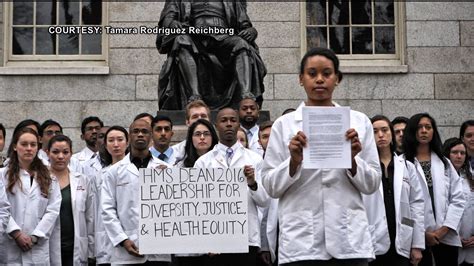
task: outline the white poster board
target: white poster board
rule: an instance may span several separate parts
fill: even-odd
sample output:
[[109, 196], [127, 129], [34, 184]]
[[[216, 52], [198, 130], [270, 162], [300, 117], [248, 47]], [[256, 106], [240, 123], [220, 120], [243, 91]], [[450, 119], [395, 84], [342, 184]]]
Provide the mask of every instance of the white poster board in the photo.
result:
[[192, 253], [244, 253], [248, 252], [247, 185], [242, 168], [209, 168], [205, 169], [193, 168], [176, 168], [154, 169], [142, 168], [140, 172], [140, 190], [139, 249], [141, 254], [169, 254]]

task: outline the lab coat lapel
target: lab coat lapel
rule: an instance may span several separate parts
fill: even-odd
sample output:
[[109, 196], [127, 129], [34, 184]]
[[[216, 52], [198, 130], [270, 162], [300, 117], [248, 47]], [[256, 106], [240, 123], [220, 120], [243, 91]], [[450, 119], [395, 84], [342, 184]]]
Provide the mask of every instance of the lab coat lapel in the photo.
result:
[[71, 193], [72, 211], [73, 215], [74, 215], [76, 207], [74, 203], [76, 202], [76, 194], [78, 186], [78, 182], [79, 180], [75, 174], [71, 173], [69, 175], [70, 189]]
[[227, 165], [226, 158], [216, 149], [215, 148], [212, 152], [214, 153], [215, 161], [219, 164], [220, 164], [222, 168], [228, 168], [229, 166]]
[[[394, 158], [394, 169], [393, 184], [394, 194], [395, 210], [395, 214], [399, 214], [400, 212], [400, 201], [401, 197], [403, 180], [404, 176], [404, 170], [405, 168], [403, 164], [404, 164], [404, 159], [396, 156]], [[400, 216], [396, 215], [396, 219], [398, 220]]]

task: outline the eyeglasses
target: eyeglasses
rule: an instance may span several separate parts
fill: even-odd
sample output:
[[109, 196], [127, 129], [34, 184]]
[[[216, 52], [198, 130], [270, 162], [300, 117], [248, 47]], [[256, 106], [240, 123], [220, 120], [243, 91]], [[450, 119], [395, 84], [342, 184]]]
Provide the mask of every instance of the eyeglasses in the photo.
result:
[[142, 129], [135, 128], [137, 129], [133, 129], [131, 132], [131, 134], [135, 135], [139, 135], [141, 133], [144, 135], [148, 135], [150, 134], [150, 130], [144, 128]]
[[102, 128], [99, 126], [94, 126], [96, 127], [90, 126], [89, 127], [85, 127], [85, 131], [91, 131], [96, 130], [94, 131], [98, 131]]
[[203, 136], [206, 137], [210, 137], [211, 135], [212, 134], [208, 131], [200, 132], [201, 131], [196, 131], [193, 133], [193, 137], [199, 137]]
[[62, 135], [62, 131], [58, 131], [48, 130], [49, 131], [45, 131], [44, 134], [48, 136], [58, 135]]

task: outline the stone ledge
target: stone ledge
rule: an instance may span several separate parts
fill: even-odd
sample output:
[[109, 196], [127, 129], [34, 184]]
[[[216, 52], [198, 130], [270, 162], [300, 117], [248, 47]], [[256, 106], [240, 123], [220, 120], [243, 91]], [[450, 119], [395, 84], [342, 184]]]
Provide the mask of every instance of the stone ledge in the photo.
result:
[[12, 66], [7, 66], [3, 67], [0, 67], [0, 75], [108, 75], [110, 72], [110, 68], [107, 66], [80, 67], [67, 66], [55, 67], [42, 67]]

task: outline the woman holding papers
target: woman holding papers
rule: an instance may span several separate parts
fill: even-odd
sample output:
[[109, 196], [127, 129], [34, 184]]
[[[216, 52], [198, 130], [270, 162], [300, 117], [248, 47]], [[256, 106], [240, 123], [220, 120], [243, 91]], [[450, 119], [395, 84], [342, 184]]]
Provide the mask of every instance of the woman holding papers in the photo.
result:
[[446, 140], [443, 146], [443, 154], [448, 158], [449, 158], [457, 172], [462, 177], [464, 196], [467, 202], [461, 221], [459, 234], [461, 238], [462, 248], [459, 249], [458, 263], [462, 266], [474, 265], [474, 179], [468, 157], [466, 144], [460, 138], [451, 138]]
[[368, 265], [368, 258], [374, 258], [374, 252], [366, 213], [361, 194], [372, 194], [380, 187], [381, 171], [371, 123], [367, 116], [357, 111], [350, 110], [350, 127], [342, 137], [351, 144], [350, 165], [348, 169], [321, 168], [317, 169], [303, 169], [303, 148], [312, 144], [303, 130], [302, 110], [304, 106], [314, 106], [332, 108], [338, 105], [332, 101], [333, 93], [342, 78], [342, 74], [339, 70], [339, 60], [333, 51], [323, 48], [314, 48], [306, 53], [301, 62], [299, 80], [307, 95], [306, 101], [300, 104], [296, 111], [285, 115], [276, 120], [273, 125], [263, 165], [263, 185], [271, 197], [279, 198], [279, 263], [285, 265]]
[[56, 177], [60, 186], [62, 198], [60, 209], [59, 221], [60, 233], [58, 239], [53, 237], [51, 241], [60, 241], [59, 248], [61, 252], [61, 265], [88, 265], [88, 258], [94, 258], [94, 211], [93, 192], [90, 180], [80, 173], [71, 172], [68, 167], [70, 159], [72, 155], [72, 142], [69, 137], [62, 135], [56, 135], [48, 142], [48, 155], [50, 163], [50, 171], [52, 176]]
[[409, 161], [415, 164], [423, 191], [425, 200], [425, 234], [426, 248], [423, 254], [423, 258], [419, 265], [432, 265], [432, 253], [434, 258], [436, 265], [457, 265], [458, 255], [458, 248], [462, 246], [458, 233], [460, 222], [465, 206], [465, 200], [463, 194], [462, 181], [452, 164], [442, 155], [441, 140], [437, 128], [435, 120], [427, 113], [420, 113], [411, 117], [405, 129], [403, 140], [403, 145], [405, 152], [405, 158]]
[[385, 249], [389, 251], [384, 254], [376, 257], [376, 260], [370, 263], [371, 266], [379, 265], [384, 266], [397, 266], [410, 265], [410, 261], [414, 266], [418, 264], [422, 257], [422, 251], [425, 247], [424, 234], [424, 200], [421, 186], [414, 166], [411, 162], [407, 162], [403, 157], [396, 156], [396, 141], [393, 127], [390, 121], [386, 116], [378, 115], [371, 118], [382, 171], [382, 183], [378, 192], [371, 195], [380, 195], [379, 200], [384, 204], [386, 216], [386, 221], [388, 226], [389, 244]]
[[37, 132], [27, 127], [17, 130], [13, 137], [9, 155], [10, 161], [8, 167], [0, 169], [0, 177], [5, 187], [8, 200], [11, 206], [11, 213], [6, 230], [0, 237], [4, 243], [0, 258], [0, 265], [50, 265], [50, 236], [59, 213], [61, 199], [58, 182], [51, 177], [48, 170], [37, 156], [39, 141]]

